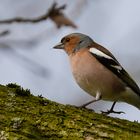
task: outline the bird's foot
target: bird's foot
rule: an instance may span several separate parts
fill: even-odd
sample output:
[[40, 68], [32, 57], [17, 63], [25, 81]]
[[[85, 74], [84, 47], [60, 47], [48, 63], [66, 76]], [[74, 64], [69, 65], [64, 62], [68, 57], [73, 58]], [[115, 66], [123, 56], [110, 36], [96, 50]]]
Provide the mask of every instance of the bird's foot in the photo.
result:
[[79, 106], [77, 107], [79, 108], [86, 108], [86, 105], [84, 104]]
[[86, 108], [86, 106], [84, 105], [80, 105], [82, 106], [78, 106], [78, 108], [85, 109], [90, 111], [95, 112], [94, 110], [90, 108]]
[[[87, 108], [85, 107], [92, 103], [99, 101], [101, 98], [98, 94], [97, 95], [96, 99], [90, 101], [78, 107], [81, 108]], [[99, 97], [98, 98], [98, 96], [99, 96]]]
[[111, 110], [104, 111], [100, 111], [103, 113], [101, 114], [108, 115], [112, 113], [117, 114], [125, 114], [125, 112], [121, 111], [116, 111], [109, 109]]

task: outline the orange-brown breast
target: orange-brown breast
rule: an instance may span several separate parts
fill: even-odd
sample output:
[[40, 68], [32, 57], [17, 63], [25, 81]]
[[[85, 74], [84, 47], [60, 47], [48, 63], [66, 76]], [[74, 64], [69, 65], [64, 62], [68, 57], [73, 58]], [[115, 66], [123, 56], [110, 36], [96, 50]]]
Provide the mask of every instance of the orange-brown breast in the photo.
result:
[[80, 38], [76, 37], [71, 37], [70, 40], [71, 41], [66, 44], [64, 49], [69, 56], [71, 53], [73, 53], [73, 51], [76, 47], [76, 46], [80, 40]]
[[117, 93], [121, 93], [124, 89], [124, 86], [117, 76], [101, 64], [91, 55], [90, 54], [87, 49], [89, 48], [84, 48], [72, 55], [70, 55], [70, 60], [73, 73], [74, 76], [76, 80], [80, 87], [93, 96], [95, 96], [97, 91], [100, 91], [104, 99], [108, 100], [109, 99], [117, 98], [120, 95]]

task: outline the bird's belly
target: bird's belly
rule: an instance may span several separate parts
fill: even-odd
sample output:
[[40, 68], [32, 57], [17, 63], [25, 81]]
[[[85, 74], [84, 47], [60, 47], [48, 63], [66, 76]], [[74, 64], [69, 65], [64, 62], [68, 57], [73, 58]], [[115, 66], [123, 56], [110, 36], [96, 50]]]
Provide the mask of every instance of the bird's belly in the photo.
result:
[[83, 72], [83, 74], [81, 73], [73, 72], [74, 77], [79, 86], [84, 90], [90, 94], [94, 96], [96, 95], [96, 91], [100, 90], [99, 89], [98, 86], [97, 81], [94, 76], [94, 79], [91, 80], [87, 74], [86, 76]]
[[107, 100], [113, 101], [117, 99], [118, 97], [119, 99], [119, 93], [122, 93], [116, 88], [118, 87], [115, 87], [114, 83], [110, 83], [107, 78], [105, 79], [104, 80], [102, 76], [98, 76], [95, 74], [91, 75], [93, 76], [83, 74], [81, 75], [73, 73], [76, 80], [76, 81], [81, 88], [85, 91], [91, 95], [95, 97], [97, 92], [101, 93], [102, 99]]
[[[124, 86], [117, 76], [116, 75], [112, 73], [110, 76], [110, 72], [112, 72], [109, 70], [101, 64], [100, 63], [95, 65], [95, 62], [94, 64], [90, 63], [90, 64], [86, 62], [79, 61], [78, 63], [72, 63], [72, 69], [74, 77], [79, 86], [85, 91], [91, 95], [95, 97], [97, 92], [100, 92], [103, 100], [108, 100], [113, 101], [118, 99], [121, 93], [125, 90]], [[84, 65], [82, 64], [83, 62], [84, 64]], [[94, 61], [96, 61], [95, 59]]]

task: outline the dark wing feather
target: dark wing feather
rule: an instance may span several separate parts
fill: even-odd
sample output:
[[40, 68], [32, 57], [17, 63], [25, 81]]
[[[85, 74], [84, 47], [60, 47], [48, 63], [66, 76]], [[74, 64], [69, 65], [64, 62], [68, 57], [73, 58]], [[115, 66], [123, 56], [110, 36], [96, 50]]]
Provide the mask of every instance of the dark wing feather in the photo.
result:
[[[92, 52], [90, 52], [96, 59], [111, 71], [118, 77], [126, 84], [126, 86], [130, 87], [139, 97], [140, 95], [140, 90], [138, 86], [135, 82], [130, 76], [123, 68], [116, 59], [107, 49], [103, 48], [102, 52], [105, 54], [108, 54], [106, 55], [110, 56], [111, 59], [107, 58]], [[101, 47], [98, 46], [98, 49], [96, 46], [96, 50], [97, 48], [100, 52], [101, 51]], [[91, 46], [90, 48], [92, 48]]]

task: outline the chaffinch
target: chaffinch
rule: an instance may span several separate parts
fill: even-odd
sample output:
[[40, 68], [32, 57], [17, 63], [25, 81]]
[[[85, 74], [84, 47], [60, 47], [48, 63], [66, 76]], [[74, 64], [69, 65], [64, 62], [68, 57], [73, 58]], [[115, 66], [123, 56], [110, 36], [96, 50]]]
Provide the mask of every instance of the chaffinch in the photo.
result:
[[84, 107], [92, 103], [101, 99], [109, 101], [113, 101], [113, 105], [112, 105], [111, 109], [106, 112], [102, 112], [107, 114], [112, 113], [123, 113], [120, 111], [118, 112], [113, 110], [114, 107], [117, 101], [120, 101], [125, 102], [134, 106], [140, 109], [140, 90], [138, 86], [135, 82], [120, 64], [112, 54], [111, 52], [110, 52], [105, 48], [93, 41], [89, 36], [79, 33], [72, 33], [62, 38], [61, 42], [53, 48], [58, 49], [64, 49], [66, 53], [67, 53], [69, 57], [72, 70], [74, 77], [79, 86], [85, 91], [91, 95], [95, 97], [95, 99], [83, 105], [82, 107]]

